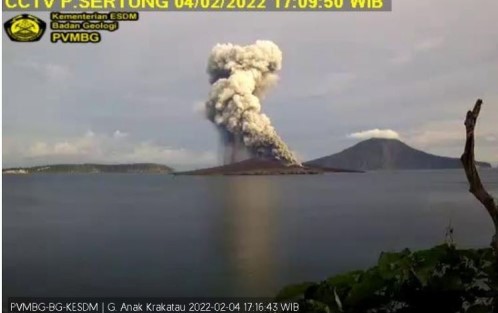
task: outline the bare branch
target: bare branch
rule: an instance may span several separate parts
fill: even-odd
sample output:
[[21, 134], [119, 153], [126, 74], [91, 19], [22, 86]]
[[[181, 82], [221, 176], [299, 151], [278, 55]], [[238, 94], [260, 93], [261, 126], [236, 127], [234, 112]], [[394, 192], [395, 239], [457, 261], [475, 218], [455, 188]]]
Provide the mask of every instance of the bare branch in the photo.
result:
[[495, 227], [495, 234], [491, 244], [498, 258], [498, 207], [493, 197], [487, 192], [482, 183], [477, 170], [474, 154], [474, 148], [475, 142], [474, 133], [477, 120], [483, 101], [478, 99], [472, 111], [468, 111], [465, 119], [466, 135], [466, 140], [464, 152], [461, 157], [461, 159], [470, 187], [469, 191], [481, 202], [488, 212], [492, 220]]

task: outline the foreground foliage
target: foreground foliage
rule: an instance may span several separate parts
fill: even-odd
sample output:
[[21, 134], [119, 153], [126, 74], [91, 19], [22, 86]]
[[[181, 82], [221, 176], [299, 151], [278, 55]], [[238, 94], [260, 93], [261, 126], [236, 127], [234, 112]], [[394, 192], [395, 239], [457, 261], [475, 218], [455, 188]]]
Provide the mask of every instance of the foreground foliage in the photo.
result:
[[306, 283], [285, 287], [277, 296], [277, 300], [300, 300], [300, 312], [397, 312], [401, 313], [422, 312], [467, 312], [471, 313], [490, 312], [498, 312], [498, 273], [492, 249], [479, 249], [459, 250], [452, 246], [444, 244], [427, 250], [412, 252], [407, 249], [397, 253], [382, 253], [376, 266], [364, 271], [355, 271], [335, 276], [318, 283]]

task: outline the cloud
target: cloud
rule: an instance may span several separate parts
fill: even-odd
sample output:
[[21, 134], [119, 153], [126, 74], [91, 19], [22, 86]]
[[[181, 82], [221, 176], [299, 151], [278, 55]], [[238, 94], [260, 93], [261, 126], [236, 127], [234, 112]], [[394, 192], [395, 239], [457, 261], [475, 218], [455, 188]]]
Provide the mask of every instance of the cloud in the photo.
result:
[[409, 52], [403, 52], [394, 56], [391, 60], [392, 63], [396, 65], [399, 65], [408, 63], [412, 60], [414, 56], [413, 53]]
[[489, 142], [494, 142], [498, 140], [496, 136], [492, 135], [489, 135], [485, 137], [485, 140]]
[[68, 66], [63, 65], [54, 63], [43, 63], [31, 60], [26, 62], [16, 63], [19, 67], [28, 69], [34, 72], [38, 73], [50, 81], [58, 82], [66, 80], [72, 77], [72, 74]]
[[70, 78], [71, 74], [71, 73], [67, 67], [61, 65], [55, 64], [46, 64], [43, 69], [47, 77], [52, 80], [64, 80]]
[[414, 50], [417, 52], [427, 52], [437, 48], [441, 46], [444, 42], [444, 38], [442, 37], [431, 37], [419, 42], [414, 45]]
[[3, 152], [4, 162], [10, 166], [24, 166], [28, 163], [32, 164], [75, 163], [93, 162], [104, 163], [135, 163], [150, 162], [182, 167], [186, 166], [215, 164], [216, 160], [215, 153], [208, 151], [195, 151], [158, 144], [153, 141], [133, 141], [128, 134], [117, 129], [111, 135], [99, 134], [89, 131], [83, 135], [54, 142], [36, 141], [26, 146], [15, 145], [15, 140], [4, 139], [5, 148]]
[[367, 130], [353, 133], [348, 135], [349, 138], [361, 139], [378, 138], [396, 139], [400, 139], [400, 135], [395, 131], [390, 129], [370, 129], [372, 130]]
[[[462, 119], [458, 119], [438, 120], [434, 122], [421, 123], [414, 128], [405, 132], [404, 138], [411, 143], [421, 147], [447, 146], [454, 145], [462, 147], [465, 140], [465, 130]], [[475, 136], [477, 140], [485, 144], [488, 143], [492, 143], [498, 139], [498, 132], [492, 120], [493, 117], [482, 114], [480, 118]]]
[[127, 162], [145, 162], [142, 160], [147, 160], [147, 162], [163, 163], [175, 165], [188, 165], [213, 164], [216, 160], [215, 155], [210, 152], [196, 152], [184, 149], [173, 148], [165, 146], [157, 145], [151, 142], [141, 142], [128, 151], [122, 158]]
[[128, 133], [122, 132], [120, 130], [116, 130], [113, 134], [113, 137], [116, 138], [124, 138], [128, 136]]
[[410, 62], [419, 55], [423, 53], [428, 53], [440, 47], [444, 42], [444, 38], [441, 36], [437, 37], [432, 37], [426, 38], [415, 43], [415, 44], [411, 45], [407, 48], [402, 49], [397, 52], [394, 57], [391, 58], [391, 63], [398, 65], [405, 64]]
[[[453, 157], [457, 157], [461, 155], [465, 142], [465, 128], [463, 124], [463, 118], [459, 119], [442, 119], [431, 122], [422, 123], [414, 127], [403, 132], [403, 137], [407, 144], [431, 153]], [[476, 154], [478, 159], [494, 163], [498, 162], [498, 146], [496, 143], [498, 136], [494, 121], [495, 117], [483, 113], [479, 118], [475, 135], [476, 141]]]
[[436, 123], [425, 123], [417, 126], [407, 134], [406, 138], [409, 143], [421, 148], [429, 148], [437, 146], [462, 146], [465, 139], [464, 131], [462, 123], [460, 120], [439, 121]]
[[192, 107], [193, 112], [198, 114], [205, 115], [206, 113], [205, 101], [201, 100], [197, 100], [199, 101], [195, 101]]
[[304, 90], [295, 90], [299, 95], [301, 97], [314, 97], [335, 96], [340, 94], [344, 92], [350, 88], [353, 84], [357, 76], [355, 73], [349, 72], [340, 72], [336, 73], [328, 73], [324, 75], [321, 79], [310, 86]]

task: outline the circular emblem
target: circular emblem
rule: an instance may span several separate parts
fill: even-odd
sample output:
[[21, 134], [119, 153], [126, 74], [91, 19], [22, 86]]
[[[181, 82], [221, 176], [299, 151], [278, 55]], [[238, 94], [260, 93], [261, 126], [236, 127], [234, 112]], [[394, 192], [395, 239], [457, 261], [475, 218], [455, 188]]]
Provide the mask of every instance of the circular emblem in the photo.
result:
[[46, 27], [46, 23], [34, 16], [29, 14], [23, 14], [14, 17], [6, 22], [4, 25], [5, 30], [10, 39], [14, 41], [21, 42], [29, 42], [38, 41], [42, 36], [44, 32]]

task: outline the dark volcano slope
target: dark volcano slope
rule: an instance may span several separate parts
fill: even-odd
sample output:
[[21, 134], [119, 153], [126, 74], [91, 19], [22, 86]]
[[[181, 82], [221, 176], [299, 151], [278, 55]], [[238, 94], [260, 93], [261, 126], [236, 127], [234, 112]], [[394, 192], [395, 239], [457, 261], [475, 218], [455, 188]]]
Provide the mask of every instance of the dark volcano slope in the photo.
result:
[[[373, 138], [361, 142], [353, 146], [338, 153], [313, 160], [304, 163], [305, 166], [315, 166], [329, 168], [341, 168], [365, 171], [372, 170], [416, 169], [444, 169], [461, 168], [462, 166], [459, 159], [434, 155], [415, 149], [396, 139], [381, 139]], [[490, 163], [478, 162], [478, 165], [482, 167], [490, 167]]]
[[327, 169], [319, 167], [311, 166], [285, 165], [276, 160], [270, 159], [251, 158], [246, 160], [226, 165], [202, 169], [184, 172], [178, 172], [173, 174], [178, 175], [294, 175], [317, 174], [321, 174], [327, 172], [350, 172], [345, 170], [327, 168]]

